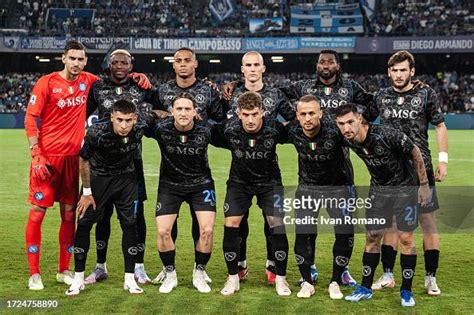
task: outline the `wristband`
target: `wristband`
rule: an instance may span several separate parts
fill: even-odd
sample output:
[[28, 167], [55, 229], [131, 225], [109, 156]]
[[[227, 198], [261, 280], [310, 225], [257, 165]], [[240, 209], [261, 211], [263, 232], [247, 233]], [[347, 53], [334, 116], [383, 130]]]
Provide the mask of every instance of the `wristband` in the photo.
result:
[[92, 191], [90, 187], [89, 188], [83, 187], [83, 194], [84, 196], [88, 196], [92, 195]]
[[430, 183], [427, 181], [423, 181], [425, 182], [420, 182], [419, 185], [422, 186], [427, 185]]
[[446, 152], [439, 152], [439, 159], [438, 157], [439, 163], [445, 162], [443, 163], [448, 163], [448, 153]]

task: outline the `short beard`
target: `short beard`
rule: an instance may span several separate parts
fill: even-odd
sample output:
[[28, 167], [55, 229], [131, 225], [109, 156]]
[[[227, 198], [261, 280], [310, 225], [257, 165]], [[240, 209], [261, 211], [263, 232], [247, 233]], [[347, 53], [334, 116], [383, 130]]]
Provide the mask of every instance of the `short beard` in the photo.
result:
[[405, 81], [402, 86], [396, 86], [395, 81], [391, 78], [390, 78], [392, 86], [396, 87], [396, 88], [401, 90], [405, 88], [408, 84], [409, 85], [412, 79], [411, 75], [410, 77], [408, 77]]
[[323, 71], [319, 71], [317, 72], [318, 76], [324, 79], [324, 80], [328, 80], [333, 78], [333, 77], [337, 76], [338, 71], [337, 70], [335, 71], [329, 71], [329, 74], [327, 75], [324, 74]]

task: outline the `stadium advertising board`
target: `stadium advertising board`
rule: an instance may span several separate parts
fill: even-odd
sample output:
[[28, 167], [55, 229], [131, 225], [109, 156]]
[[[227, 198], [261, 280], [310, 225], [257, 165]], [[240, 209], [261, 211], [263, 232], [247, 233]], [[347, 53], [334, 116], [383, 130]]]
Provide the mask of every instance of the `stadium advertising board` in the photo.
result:
[[355, 37], [302, 37], [300, 40], [301, 48], [315, 48], [324, 49], [345, 48], [354, 48], [356, 41]]
[[470, 53], [474, 52], [474, 38], [471, 36], [441, 36], [437, 37], [379, 37], [357, 38], [356, 47], [356, 53], [363, 54], [389, 54], [401, 50], [408, 50], [413, 53]]
[[[130, 50], [133, 53], [168, 53], [173, 52], [182, 47], [188, 47], [198, 52], [238, 53], [243, 51], [254, 50], [262, 52], [274, 52], [295, 53], [299, 52], [314, 53], [322, 49], [334, 49], [344, 52], [353, 52], [356, 44], [356, 37], [345, 36], [347, 37], [284, 37], [214, 38], [154, 38], [150, 37], [146, 38], [118, 37], [78, 37], [77, 40], [84, 44], [89, 51], [96, 52], [105, 52], [110, 49], [111, 45]], [[54, 52], [58, 51], [62, 51], [66, 41], [70, 39], [66, 37], [3, 37], [3, 40], [0, 39], [0, 51], [17, 51], [21, 52], [48, 51]]]
[[264, 38], [249, 38], [244, 40], [244, 50], [270, 51], [297, 50], [301, 47], [300, 46], [299, 39], [295, 37], [268, 37]]
[[21, 43], [20, 48], [26, 50], [63, 50], [66, 42], [68, 38], [64, 37], [25, 37], [21, 39]]
[[325, 33], [334, 34], [363, 33], [363, 19], [360, 8], [360, 5], [357, 3], [344, 5], [336, 4], [302, 4], [291, 7], [290, 33]]
[[243, 50], [257, 50], [262, 52], [271, 51], [279, 51], [283, 52], [292, 51], [308, 51], [315, 52], [315, 50], [328, 49], [344, 49], [348, 51], [355, 49], [355, 37], [299, 37], [301, 38], [293, 37], [267, 37], [265, 38], [246, 38], [243, 42]]
[[177, 50], [182, 47], [188, 47], [196, 51], [216, 51], [220, 52], [231, 51], [240, 51], [242, 48], [242, 40], [239, 38], [133, 38], [131, 48], [133, 50], [159, 50], [168, 52]]

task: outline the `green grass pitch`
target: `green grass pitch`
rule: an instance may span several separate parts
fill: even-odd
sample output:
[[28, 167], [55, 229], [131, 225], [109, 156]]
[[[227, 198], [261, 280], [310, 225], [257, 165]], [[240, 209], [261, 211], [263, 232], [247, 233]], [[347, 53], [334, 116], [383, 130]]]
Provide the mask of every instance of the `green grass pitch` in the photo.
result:
[[[293, 254], [294, 235], [289, 235], [290, 247], [289, 267], [287, 276], [293, 291], [292, 297], [278, 298], [274, 289], [266, 284], [264, 272], [265, 254], [265, 243], [263, 235], [263, 220], [260, 210], [254, 206], [251, 210], [248, 249], [249, 279], [241, 283], [241, 290], [235, 296], [225, 297], [218, 294], [226, 279], [226, 269], [222, 253], [223, 215], [222, 208], [230, 159], [229, 151], [213, 148], [209, 150], [210, 165], [216, 183], [218, 210], [214, 241], [214, 252], [207, 270], [213, 280], [211, 294], [199, 294], [192, 285], [193, 252], [188, 205], [183, 206], [179, 220], [179, 234], [177, 242], [177, 268], [179, 285], [171, 294], [163, 295], [158, 292], [158, 286], [144, 285], [145, 295], [132, 296], [122, 290], [123, 276], [123, 261], [120, 246], [120, 227], [114, 215], [108, 259], [109, 280], [90, 286], [77, 297], [69, 298], [63, 295], [68, 286], [54, 282], [57, 265], [57, 233], [59, 226], [59, 211], [57, 206], [49, 210], [43, 225], [43, 236], [41, 264], [45, 290], [38, 292], [29, 291], [26, 287], [28, 275], [24, 241], [24, 229], [29, 208], [27, 202], [29, 157], [24, 130], [0, 130], [1, 173], [0, 184], [1, 197], [0, 219], [0, 311], [6, 311], [6, 300], [57, 299], [59, 306], [54, 310], [63, 313], [147, 313], [151, 312], [168, 313], [318, 313], [322, 312], [341, 313], [398, 313], [402, 311], [445, 314], [450, 313], [474, 313], [472, 276], [474, 215], [466, 215], [465, 229], [441, 235], [441, 256], [438, 281], [443, 294], [439, 297], [429, 297], [424, 293], [423, 284], [424, 269], [421, 236], [417, 234], [418, 264], [413, 288], [417, 305], [413, 310], [403, 310], [400, 305], [398, 290], [400, 276], [399, 257], [396, 266], [397, 287], [383, 292], [376, 292], [371, 300], [355, 304], [342, 300], [332, 301], [327, 294], [327, 286], [330, 279], [333, 235], [328, 233], [320, 234], [317, 241], [317, 263], [320, 273], [320, 278], [316, 286], [316, 295], [308, 300], [297, 299], [296, 294], [298, 290], [295, 283], [299, 277]], [[158, 147], [154, 140], [144, 139], [144, 161], [149, 200], [145, 204], [148, 229], [145, 262], [147, 272], [153, 278], [162, 269], [156, 249], [156, 230], [154, 220], [154, 210], [160, 158]], [[449, 132], [450, 157], [448, 181], [439, 186], [471, 186], [471, 197], [474, 184], [474, 131], [463, 131], [453, 130]], [[297, 185], [297, 161], [295, 151], [291, 145], [279, 146], [279, 160], [285, 185]], [[361, 276], [361, 256], [365, 237], [360, 233], [355, 236], [355, 248], [350, 266], [353, 276], [360, 282]], [[357, 185], [368, 184], [368, 176], [365, 167], [358, 158], [353, 157]], [[93, 233], [86, 273], [90, 272], [96, 260]], [[435, 134], [430, 132], [431, 147], [436, 153]], [[343, 293], [348, 294], [353, 289], [343, 288]], [[375, 278], [381, 274], [380, 264]]]

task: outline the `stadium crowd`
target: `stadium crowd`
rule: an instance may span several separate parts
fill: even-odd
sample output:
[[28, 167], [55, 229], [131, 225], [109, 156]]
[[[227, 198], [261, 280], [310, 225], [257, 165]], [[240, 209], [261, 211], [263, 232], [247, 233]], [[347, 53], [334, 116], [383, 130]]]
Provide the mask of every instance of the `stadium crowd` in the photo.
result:
[[[30, 35], [42, 35], [99, 36], [220, 36], [245, 35], [249, 33], [249, 18], [283, 17], [285, 23], [283, 31], [273, 31], [272, 35], [288, 33], [288, 22], [290, 18], [290, 6], [307, 1], [283, 0], [238, 0], [234, 1], [234, 10], [229, 17], [220, 22], [210, 13], [209, 1], [177, 0], [168, 1], [130, 0], [67, 1], [63, 0], [18, 0], [19, 28], [29, 29]], [[451, 35], [470, 34], [474, 31], [472, 10], [473, 2], [460, 0], [396, 1], [381, 0], [372, 18], [366, 21], [366, 33], [385, 35]], [[84, 18], [79, 18], [72, 15], [66, 19], [57, 18], [54, 14], [47, 17], [48, 8], [83, 8], [96, 10], [92, 22]]]
[[375, 16], [372, 22], [368, 24], [368, 30], [370, 34], [391, 35], [425, 35], [429, 36], [440, 35], [457, 35], [471, 33], [473, 32], [473, 17], [471, 16], [472, 2], [468, 1], [456, 0], [402, 1], [397, 1], [381, 0], [380, 11], [376, 11]]
[[[474, 111], [474, 74], [468, 75], [459, 75], [454, 71], [452, 72], [439, 72], [434, 75], [423, 75], [416, 77], [429, 84], [439, 94], [443, 111], [456, 113], [463, 112], [470, 112]], [[26, 111], [27, 102], [34, 84], [42, 74], [38, 73], [6, 73], [0, 75], [0, 113], [8, 113]], [[389, 86], [386, 74], [368, 75], [366, 74], [354, 75], [342, 74], [345, 76], [353, 79], [358, 82], [367, 90], [374, 93], [378, 88]], [[265, 84], [272, 86], [285, 86], [294, 81], [311, 78], [315, 74], [303, 73], [290, 73], [286, 74], [270, 73], [266, 73], [264, 77]], [[219, 85], [241, 78], [241, 73], [213, 73], [209, 75], [210, 79]], [[156, 86], [173, 78], [170, 72], [161, 74], [148, 74], [151, 81]]]

